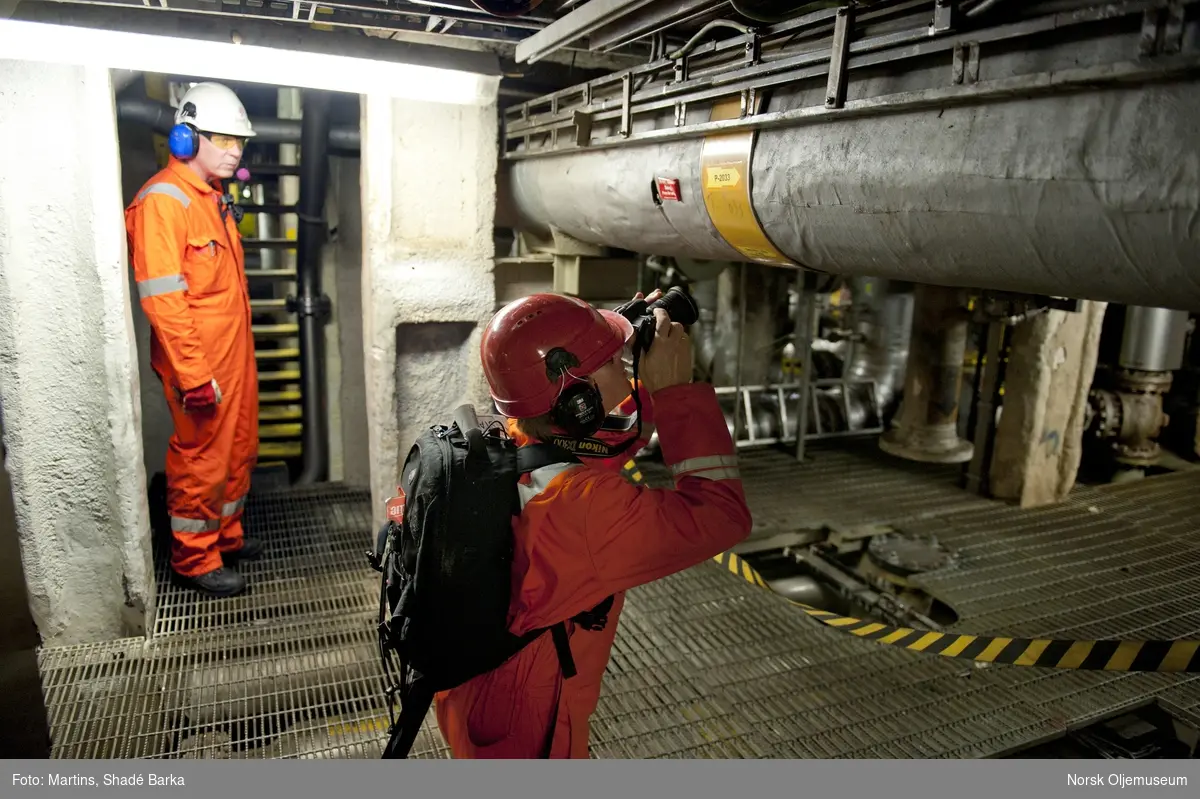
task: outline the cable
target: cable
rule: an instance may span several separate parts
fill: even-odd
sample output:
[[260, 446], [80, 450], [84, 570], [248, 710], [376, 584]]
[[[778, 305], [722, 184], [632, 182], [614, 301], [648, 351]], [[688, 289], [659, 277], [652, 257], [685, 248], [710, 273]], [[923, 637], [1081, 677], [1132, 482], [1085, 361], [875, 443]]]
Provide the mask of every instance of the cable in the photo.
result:
[[672, 60], [677, 60], [690, 52], [709, 31], [719, 27], [728, 27], [744, 34], [750, 33], [751, 29], [743, 24], [723, 19], [717, 19], [709, 22], [698, 31], [678, 50], [666, 57]]
[[974, 17], [982, 14], [1000, 4], [1003, 0], [983, 0], [979, 4], [964, 12], [967, 17]]

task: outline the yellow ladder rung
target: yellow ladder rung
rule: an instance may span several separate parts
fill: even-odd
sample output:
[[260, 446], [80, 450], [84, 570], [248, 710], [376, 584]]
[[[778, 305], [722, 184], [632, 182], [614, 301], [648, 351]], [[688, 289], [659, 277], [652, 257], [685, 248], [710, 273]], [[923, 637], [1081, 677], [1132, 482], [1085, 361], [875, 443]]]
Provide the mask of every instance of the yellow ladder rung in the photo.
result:
[[291, 360], [298, 360], [300, 356], [300, 352], [299, 348], [281, 348], [279, 349], [268, 349], [256, 350], [256, 358], [259, 360], [284, 361]]
[[298, 407], [288, 406], [267, 406], [259, 408], [258, 418], [260, 422], [290, 421], [302, 419], [302, 409]]
[[287, 306], [287, 299], [250, 299], [250, 305], [253, 310], [286, 310]]
[[260, 442], [258, 450], [259, 458], [292, 458], [299, 457], [302, 453], [302, 446], [300, 442]]
[[259, 438], [264, 439], [268, 438], [275, 439], [292, 439], [299, 438], [302, 433], [302, 423], [291, 423], [260, 425], [259, 430]]
[[252, 325], [252, 334], [255, 336], [288, 336], [297, 335], [299, 327], [297, 323], [281, 323], [283, 324], [265, 325]]
[[300, 390], [287, 390], [289, 391], [267, 392], [259, 392], [259, 403], [299, 402], [302, 396]]
[[278, 269], [246, 269], [245, 274], [248, 279], [274, 279], [295, 280], [297, 276], [296, 270]]
[[287, 369], [270, 372], [259, 372], [258, 377], [260, 383], [265, 382], [279, 382], [283, 381], [294, 382], [298, 382], [301, 377], [301, 373], [299, 369]]

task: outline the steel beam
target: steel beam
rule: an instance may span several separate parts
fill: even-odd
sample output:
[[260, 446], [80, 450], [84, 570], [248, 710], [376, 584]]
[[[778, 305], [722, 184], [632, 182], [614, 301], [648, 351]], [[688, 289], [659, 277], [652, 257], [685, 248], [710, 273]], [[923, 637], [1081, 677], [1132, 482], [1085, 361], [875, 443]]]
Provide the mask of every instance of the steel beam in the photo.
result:
[[558, 49], [575, 41], [647, 4], [652, 0], [591, 0], [516, 45], [515, 58], [517, 62], [533, 63]]

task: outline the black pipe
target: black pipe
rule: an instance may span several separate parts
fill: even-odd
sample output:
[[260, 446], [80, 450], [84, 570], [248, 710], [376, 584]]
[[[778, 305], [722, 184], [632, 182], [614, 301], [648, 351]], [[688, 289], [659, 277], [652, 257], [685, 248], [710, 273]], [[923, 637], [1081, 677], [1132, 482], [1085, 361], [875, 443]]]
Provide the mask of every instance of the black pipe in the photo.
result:
[[[144, 124], [163, 135], [168, 134], [174, 124], [175, 109], [168, 104], [148, 99], [134, 98], [117, 98], [117, 112], [120, 119]], [[251, 124], [256, 134], [251, 142], [268, 144], [289, 143], [302, 143], [302, 121], [273, 118], [251, 118]], [[327, 149], [342, 154], [357, 154], [360, 149], [361, 138], [359, 129], [355, 126], [329, 126]]]
[[326, 481], [328, 476], [329, 456], [324, 347], [324, 325], [329, 311], [328, 300], [321, 292], [321, 253], [326, 231], [323, 215], [328, 181], [328, 147], [330, 135], [330, 94], [318, 91], [304, 91], [303, 96], [300, 151], [300, 194], [298, 206], [297, 274], [300, 353], [301, 360], [303, 439], [303, 469], [297, 480], [300, 485]]

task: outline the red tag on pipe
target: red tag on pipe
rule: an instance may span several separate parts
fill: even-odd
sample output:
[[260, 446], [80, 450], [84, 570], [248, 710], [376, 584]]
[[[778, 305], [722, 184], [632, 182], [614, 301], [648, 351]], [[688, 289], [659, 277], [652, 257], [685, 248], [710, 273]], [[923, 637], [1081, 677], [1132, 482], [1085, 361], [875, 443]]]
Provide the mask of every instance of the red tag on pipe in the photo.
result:
[[679, 179], [668, 178], [656, 178], [656, 185], [658, 196], [660, 201], [681, 201], [680, 184]]

